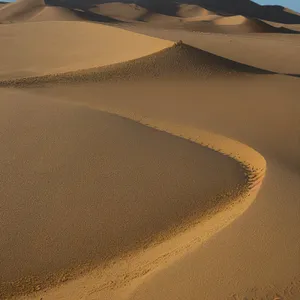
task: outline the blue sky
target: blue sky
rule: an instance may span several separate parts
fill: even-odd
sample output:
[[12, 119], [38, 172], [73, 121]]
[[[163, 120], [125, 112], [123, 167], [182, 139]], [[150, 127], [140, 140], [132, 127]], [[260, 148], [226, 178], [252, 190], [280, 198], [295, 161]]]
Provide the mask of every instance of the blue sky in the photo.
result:
[[[287, 7], [296, 11], [300, 12], [300, 0], [253, 0], [253, 1], [264, 5], [268, 4], [272, 4], [281, 5]], [[4, 1], [12, 2], [15, 0], [5, 0]]]
[[281, 5], [285, 7], [287, 7], [296, 11], [300, 12], [300, 0], [255, 0], [253, 1], [263, 5], [273, 4], [277, 5]]

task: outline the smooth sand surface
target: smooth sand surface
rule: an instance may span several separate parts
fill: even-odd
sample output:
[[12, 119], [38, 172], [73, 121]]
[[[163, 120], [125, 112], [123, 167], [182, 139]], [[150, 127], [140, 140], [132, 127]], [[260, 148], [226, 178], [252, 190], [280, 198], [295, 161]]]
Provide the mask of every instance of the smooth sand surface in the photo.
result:
[[[171, 42], [150, 38], [137, 34], [103, 25], [84, 22], [39, 22], [38, 24], [32, 23], [22, 23], [0, 26], [1, 47], [0, 64], [1, 64], [0, 75], [0, 79], [15, 78], [57, 73], [112, 64], [133, 59], [153, 53], [170, 46]], [[114, 35], [114, 39], [109, 38]], [[41, 44], [41, 48], [36, 46]], [[122, 46], [122, 51], [118, 48]]]
[[102, 15], [111, 17], [118, 20], [123, 20], [127, 21], [140, 20], [142, 19], [144, 15], [148, 13], [147, 9], [132, 3], [131, 4], [125, 3], [115, 2], [111, 2], [113, 3], [104, 3], [93, 6], [90, 10], [90, 11], [94, 13], [98, 13]]
[[[95, 291], [89, 298], [114, 299], [112, 295], [116, 294], [115, 299], [180, 299], [209, 299], [230, 299], [247, 297], [257, 299], [273, 299], [277, 295], [284, 295], [285, 299], [299, 299], [299, 249], [300, 241], [297, 229], [300, 225], [299, 212], [299, 171], [300, 163], [298, 147], [299, 113], [298, 95], [299, 90], [297, 78], [267, 77], [259, 74], [259, 78], [237, 83], [237, 82], [215, 81], [204, 83], [183, 84], [176, 82], [178, 88], [174, 91], [174, 82], [164, 83], [142, 84], [134, 89], [136, 93], [146, 93], [142, 100], [132, 97], [133, 86], [126, 84], [116, 90], [111, 86], [98, 85], [70, 87], [52, 88], [46, 92], [56, 97], [60, 96], [67, 100], [82, 103], [82, 95], [86, 95], [88, 91], [91, 95], [85, 102], [88, 106], [138, 118], [145, 118], [145, 122], [159, 126], [160, 123], [180, 124], [179, 129], [183, 126], [188, 126], [192, 137], [199, 136], [196, 129], [206, 129], [240, 141], [259, 151], [267, 161], [267, 173], [265, 181], [254, 205], [236, 222], [214, 237], [202, 247], [196, 247], [177, 262], [169, 264], [162, 261], [153, 272], [144, 277], [142, 286], [138, 280], [133, 281], [128, 298], [125, 290], [114, 288], [108, 293], [103, 293], [95, 281], [95, 274], [62, 289], [54, 290], [47, 300], [54, 296], [61, 300], [78, 286], [82, 287], [92, 280]], [[105, 99], [92, 96], [97, 95], [100, 91], [106, 95]], [[122, 101], [118, 100], [121, 93]], [[38, 92], [45, 93], [44, 89]]]
[[45, 4], [44, 0], [20, 0], [15, 2], [9, 3], [1, 8], [0, 11], [0, 23], [23, 22], [29, 19], [38, 13], [44, 8]]
[[[221, 206], [221, 200], [214, 200], [221, 195], [236, 189], [245, 182], [244, 172], [238, 163], [215, 152], [198, 146], [188, 141], [146, 127], [125, 119], [79, 106], [58, 102], [55, 98], [35, 96], [25, 93], [3, 91], [1, 105], [1, 192], [2, 215], [1, 220], [1, 291], [4, 295], [17, 292], [24, 283], [29, 276], [31, 285], [27, 291], [39, 285], [56, 281], [55, 274], [85, 263], [97, 263], [104, 262], [131, 249], [139, 244], [152, 239], [154, 235], [179, 225], [186, 219], [197, 217], [217, 204]], [[11, 286], [10, 282], [21, 281]]]
[[187, 4], [181, 4], [178, 9], [177, 14], [178, 16], [186, 18], [197, 17], [201, 16], [201, 17], [209, 15], [214, 13], [206, 9], [197, 5]]
[[[245, 34], [241, 35], [229, 34], [212, 34], [186, 31], [181, 29], [173, 30], [167, 30], [156, 28], [143, 27], [128, 25], [123, 25], [128, 29], [137, 32], [164, 39], [176, 41], [181, 40], [186, 44], [231, 60], [266, 70], [286, 74], [300, 74], [300, 58], [297, 54], [300, 46], [300, 36], [292, 34], [291, 35], [279, 34], [250, 34], [252, 35]], [[276, 48], [276, 51], [271, 50]]]
[[[169, 300], [177, 299], [232, 300], [243, 299], [298, 300], [300, 296], [300, 222], [299, 89], [300, 62], [298, 52], [300, 39], [298, 34], [259, 33], [252, 25], [274, 26], [270, 22], [297, 27], [298, 14], [272, 6], [263, 8], [249, 1], [241, 1], [239, 6], [233, 7], [230, 1], [216, 2], [208, 8], [200, 5], [148, 2], [142, 1], [134, 5], [75, 0], [64, 3], [58, 0], [47, 1], [51, 6], [36, 0], [27, 2], [20, 0], [0, 13], [6, 24], [0, 25], [0, 37], [3, 54], [0, 58], [0, 201], [1, 205], [0, 232], [0, 298], [34, 299]], [[235, 34], [217, 34], [215, 28], [235, 27]], [[192, 18], [207, 18], [206, 34], [201, 19], [194, 24]], [[201, 26], [196, 32], [184, 26], [188, 24]], [[100, 19], [109, 22], [113, 27], [98, 24]], [[255, 29], [245, 31], [245, 24]]]
[[57, 7], [47, 7], [47, 6], [42, 9], [36, 14], [27, 20], [28, 21], [32, 22], [53, 21], [82, 21], [82, 19], [79, 14], [76, 14], [76, 12], [68, 9], [67, 8]]

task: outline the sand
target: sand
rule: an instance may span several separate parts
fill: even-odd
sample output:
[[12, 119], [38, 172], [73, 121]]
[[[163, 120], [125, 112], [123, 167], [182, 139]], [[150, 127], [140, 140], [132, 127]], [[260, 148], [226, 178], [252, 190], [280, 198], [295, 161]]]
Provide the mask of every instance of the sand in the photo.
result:
[[20, 22], [25, 21], [41, 11], [44, 8], [45, 4], [43, 0], [21, 0], [14, 3], [10, 3], [2, 7], [0, 11], [0, 24], [3, 23]]
[[[0, 35], [3, 41], [0, 59], [1, 66], [0, 77], [1, 79], [26, 77], [40, 75], [61, 73], [75, 70], [108, 65], [132, 59], [153, 53], [172, 45], [173, 43], [153, 38], [145, 38], [144, 36], [102, 25], [80, 22], [43, 22], [38, 24], [32, 23], [21, 23], [10, 25], [4, 25], [0, 27]], [[44, 45], [43, 51], [37, 47], [33, 49], [31, 45], [35, 45], [37, 40]], [[118, 45], [122, 45], [123, 51], [118, 51]], [[24, 49], [21, 54], [18, 49]], [[109, 39], [113, 35], [116, 39]], [[35, 35], [31, 34], [34, 29]], [[105, 40], [105, 47], [102, 45]]]
[[[21, 0], [14, 4], [7, 4], [5, 13], [0, 7], [0, 37], [1, 41], [0, 74], [0, 196], [1, 211], [0, 226], [0, 299], [99, 299], [103, 300], [198, 299], [210, 300], [239, 299], [281, 299], [298, 300], [300, 296], [300, 229], [299, 200], [300, 158], [299, 154], [300, 106], [298, 99], [300, 66], [298, 51], [300, 40], [297, 34], [268, 33], [260, 28], [277, 28], [277, 24], [297, 28], [297, 13], [271, 6], [263, 8], [245, 0], [235, 7], [225, 1], [208, 6], [183, 4], [176, 7], [171, 1], [162, 6], [158, 2], [106, 3], [99, 1], [36, 1], [26, 2]], [[187, 24], [199, 26], [199, 30], [192, 30]], [[219, 33], [230, 27], [231, 34]]]

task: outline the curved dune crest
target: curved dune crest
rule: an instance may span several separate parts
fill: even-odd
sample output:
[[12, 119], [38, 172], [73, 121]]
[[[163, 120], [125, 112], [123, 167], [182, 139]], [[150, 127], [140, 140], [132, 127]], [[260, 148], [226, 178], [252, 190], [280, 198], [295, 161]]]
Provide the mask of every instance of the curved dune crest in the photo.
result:
[[185, 18], [196, 17], [201, 17], [210, 15], [214, 13], [202, 7], [197, 5], [185, 4], [181, 4], [178, 9], [177, 12], [177, 16]]
[[237, 161], [181, 138], [167, 134], [160, 125], [161, 132], [122, 117], [45, 97], [15, 90], [3, 92], [4, 98], [1, 102], [1, 144], [0, 167], [1, 190], [5, 197], [1, 199], [1, 206], [4, 212], [1, 219], [2, 237], [6, 242], [1, 247], [1, 254], [5, 258], [1, 264], [0, 298], [4, 298], [21, 293], [27, 293], [71, 278], [77, 267], [84, 269], [88, 263], [101, 265], [138, 248], [146, 249], [151, 241], [163, 240], [186, 224], [220, 210], [244, 191], [248, 179]]
[[293, 33], [293, 31], [283, 27], [282, 28], [278, 28], [267, 23], [262, 20], [256, 19], [251, 19], [240, 15], [238, 16], [224, 17], [214, 20], [214, 24], [221, 26], [226, 26], [229, 32], [230, 28], [235, 27], [235, 31], [237, 32], [252, 33], [250, 32], [257, 33]]
[[21, 21], [25, 21], [29, 19], [35, 15], [39, 12], [45, 7], [45, 3], [44, 0], [19, 0], [19, 1], [8, 4], [4, 6], [0, 9], [0, 23], [12, 22]]
[[215, 24], [222, 25], [238, 25], [242, 24], [247, 21], [247, 18], [243, 16], [239, 15], [240, 16], [223, 17], [222, 17], [215, 21]]
[[29, 19], [27, 21], [33, 22], [52, 21], [79, 21], [83, 20], [80, 18], [78, 14], [77, 14], [73, 11], [66, 8], [60, 7], [52, 7], [46, 6], [40, 11]]
[[[247, 179], [244, 186], [239, 188], [234, 193], [224, 194], [220, 198], [229, 196], [231, 201], [226, 204], [215, 207], [205, 215], [200, 218], [194, 223], [181, 224], [181, 226], [175, 230], [174, 234], [156, 244], [137, 252], [133, 255], [125, 256], [115, 260], [104, 269], [100, 267], [88, 274], [67, 283], [55, 289], [51, 289], [42, 295], [46, 299], [50, 299], [58, 297], [67, 297], [72, 290], [73, 295], [78, 295], [84, 286], [85, 293], [89, 300], [91, 290], [93, 295], [102, 299], [119, 299], [120, 296], [128, 295], [140, 282], [141, 278], [152, 274], [163, 266], [170, 264], [183, 256], [186, 252], [196, 248], [232, 222], [239, 216], [244, 213], [253, 202], [262, 183], [266, 172], [266, 162], [262, 156], [255, 150], [243, 144], [225, 137], [191, 127], [181, 126], [166, 122], [135, 116], [136, 120], [140, 123], [175, 136], [179, 136], [234, 159], [243, 169], [246, 175]], [[33, 299], [39, 299], [40, 295], [39, 293], [28, 298]], [[124, 114], [123, 116], [134, 119], [133, 116]]]
[[208, 78], [212, 76], [252, 74], [272, 74], [271, 72], [236, 62], [213, 54], [190, 46], [180, 42], [170, 47], [165, 49], [151, 55], [130, 61], [97, 68], [59, 74], [48, 75], [36, 77], [26, 77], [14, 80], [6, 80], [0, 81], [0, 86], [14, 86], [18, 87], [51, 83], [62, 84], [89, 81], [114, 81], [138, 79], [151, 79], [164, 78], [168, 79], [173, 78], [196, 78], [194, 77]]
[[119, 20], [126, 20], [130, 21], [139, 20], [149, 11], [147, 9], [135, 4], [131, 3], [132, 4], [116, 2], [118, 3], [111, 2], [113, 3], [108, 3], [98, 4], [89, 9], [89, 11], [113, 18]]
[[[164, 40], [158, 39], [116, 28], [103, 25], [85, 22], [42, 22], [37, 25], [33, 22], [28, 23], [6, 25], [0, 26], [0, 34], [5, 37], [2, 38], [0, 62], [1, 67], [0, 72], [0, 80], [14, 78], [34, 76], [38, 76], [46, 74], [61, 73], [80, 69], [84, 69], [118, 63], [154, 53], [172, 45], [174, 43]], [[43, 46], [43, 52], [36, 46], [40, 42]], [[53, 47], [53, 41], [55, 41], [55, 47]], [[20, 53], [19, 49], [24, 49]]]

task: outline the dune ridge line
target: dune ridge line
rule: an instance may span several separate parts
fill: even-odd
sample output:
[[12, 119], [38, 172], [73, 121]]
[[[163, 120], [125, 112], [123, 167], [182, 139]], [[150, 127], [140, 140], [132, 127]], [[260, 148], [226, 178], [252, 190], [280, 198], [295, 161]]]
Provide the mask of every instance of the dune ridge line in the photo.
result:
[[28, 299], [38, 299], [42, 295], [48, 299], [60, 296], [67, 297], [71, 290], [74, 295], [78, 295], [83, 286], [89, 291], [87, 299], [92, 299], [96, 296], [106, 300], [122, 296], [123, 300], [128, 298], [145, 278], [154, 274], [159, 270], [177, 261], [187, 252], [197, 248], [211, 237], [230, 224], [245, 212], [255, 200], [265, 177], [267, 166], [264, 157], [251, 147], [226, 137], [203, 130], [155, 120], [147, 117], [139, 116], [123, 111], [116, 111], [102, 107], [98, 110], [113, 114], [128, 119], [133, 120], [141, 124], [193, 142], [199, 145], [220, 153], [238, 162], [245, 171], [246, 183], [237, 193], [230, 203], [222, 207], [216, 207], [199, 220], [179, 226], [172, 235], [161, 241], [155, 241], [145, 249], [137, 250], [122, 257], [118, 257], [109, 263], [105, 267], [101, 266], [82, 276], [50, 289], [42, 294], [36, 293]]
[[180, 71], [180, 75], [191, 77], [197, 76], [203, 78], [208, 78], [211, 76], [226, 75], [257, 74], [275, 74], [272, 72], [268, 71], [236, 62], [231, 60], [185, 44], [181, 40], [171, 46], [149, 55], [127, 61], [99, 67], [62, 73], [5, 80], [0, 81], [0, 87], [24, 87], [37, 86], [51, 83], [59, 84], [87, 82], [131, 80], [155, 78], [172, 78], [174, 71]]

